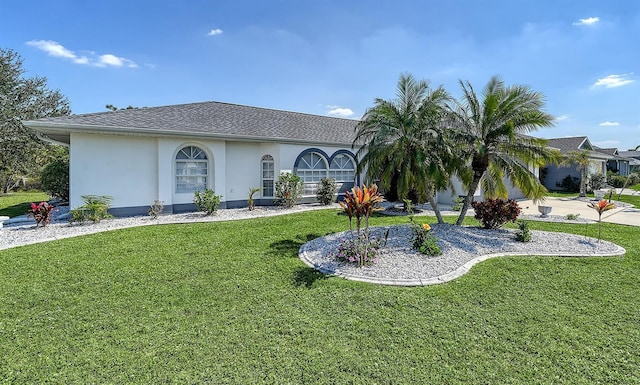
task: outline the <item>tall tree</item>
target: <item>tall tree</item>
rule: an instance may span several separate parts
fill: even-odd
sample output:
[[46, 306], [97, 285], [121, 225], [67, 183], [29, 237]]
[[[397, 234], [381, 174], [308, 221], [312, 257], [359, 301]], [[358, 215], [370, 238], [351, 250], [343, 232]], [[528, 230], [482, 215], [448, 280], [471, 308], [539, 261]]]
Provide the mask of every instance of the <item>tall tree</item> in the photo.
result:
[[47, 79], [43, 77], [24, 77], [23, 60], [14, 50], [0, 48], [0, 189], [5, 193], [16, 187], [21, 177], [30, 173], [37, 173], [44, 164], [40, 164], [43, 152], [48, 146], [30, 129], [23, 126], [21, 121], [70, 114], [69, 102], [59, 91], [47, 89]]
[[580, 174], [580, 180], [579, 197], [586, 197], [586, 183], [587, 177], [586, 173], [591, 162], [589, 151], [585, 150], [579, 151], [570, 151], [567, 155], [560, 163], [562, 165], [567, 166], [571, 165], [576, 167]]
[[[406, 199], [412, 191], [422, 201], [428, 201], [434, 210], [439, 222], [443, 222], [434, 193], [445, 188], [450, 184], [450, 172], [455, 164], [453, 156], [448, 155], [448, 151], [454, 147], [445, 144], [446, 137], [442, 133], [442, 124], [446, 102], [449, 98], [448, 93], [441, 87], [432, 90], [426, 80], [417, 81], [412, 75], [402, 74], [398, 82], [395, 99], [391, 100], [375, 99], [373, 108], [368, 109], [358, 125], [354, 145], [365, 144], [358, 150], [357, 155], [361, 160], [358, 165], [358, 171], [366, 170], [367, 178], [371, 180], [379, 180], [381, 187], [387, 190], [392, 187], [392, 180], [396, 182], [396, 187], [399, 198]], [[446, 162], [450, 157], [452, 162]]]
[[461, 225], [476, 190], [481, 186], [486, 198], [507, 198], [508, 192], [503, 180], [505, 176], [528, 197], [535, 200], [544, 198], [547, 191], [532, 170], [548, 163], [557, 163], [558, 153], [545, 145], [545, 140], [525, 135], [541, 127], [549, 127], [553, 125], [553, 117], [542, 111], [544, 104], [544, 96], [523, 85], [506, 86], [500, 77], [493, 76], [484, 88], [479, 98], [470, 83], [460, 81], [463, 94], [460, 100], [454, 101], [450, 107], [450, 122], [455, 130], [457, 138], [456, 142], [464, 149], [471, 167], [465, 183], [468, 192], [456, 224]]

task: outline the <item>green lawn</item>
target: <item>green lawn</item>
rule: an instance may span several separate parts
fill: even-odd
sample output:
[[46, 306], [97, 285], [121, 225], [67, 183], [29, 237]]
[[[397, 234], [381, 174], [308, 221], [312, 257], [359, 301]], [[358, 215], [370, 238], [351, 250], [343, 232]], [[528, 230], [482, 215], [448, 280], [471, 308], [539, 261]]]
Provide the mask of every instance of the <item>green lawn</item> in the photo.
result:
[[[636, 208], [640, 208], [640, 196], [636, 195], [634, 196], [621, 194], [619, 201], [620, 201], [634, 205]], [[578, 197], [578, 193], [554, 192], [549, 192], [549, 196], [553, 197], [568, 198], [573, 198]], [[618, 196], [619, 195], [615, 194], [612, 196], [612, 200], [618, 200]], [[587, 197], [594, 198], [593, 193], [587, 193]], [[608, 195], [604, 197], [608, 199]]]
[[26, 213], [30, 206], [31, 202], [39, 202], [48, 200], [49, 198], [47, 194], [37, 191], [33, 192], [29, 191], [30, 192], [14, 192], [7, 194], [0, 194], [0, 216], [7, 216], [12, 217], [22, 215]]
[[[640, 383], [640, 241], [637, 228], [603, 223], [603, 237], [627, 248], [625, 257], [564, 258], [544, 257], [513, 257], [493, 259], [476, 265], [469, 274], [443, 285], [413, 288], [379, 286], [323, 276], [303, 264], [297, 257], [298, 248], [309, 239], [348, 228], [346, 218], [330, 210], [242, 221], [132, 228], [0, 251], [0, 383], [84, 383], [392, 384], [551, 383], [555, 384]], [[585, 226], [531, 222], [531, 228], [584, 234]], [[404, 223], [406, 218], [374, 217], [372, 225]]]

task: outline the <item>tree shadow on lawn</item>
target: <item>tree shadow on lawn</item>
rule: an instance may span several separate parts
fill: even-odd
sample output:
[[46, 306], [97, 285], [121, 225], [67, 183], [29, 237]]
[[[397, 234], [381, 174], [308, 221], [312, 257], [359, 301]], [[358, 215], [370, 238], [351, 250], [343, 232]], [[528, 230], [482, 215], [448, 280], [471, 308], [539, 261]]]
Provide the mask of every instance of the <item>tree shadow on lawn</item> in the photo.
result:
[[287, 257], [298, 258], [298, 253], [301, 246], [305, 243], [321, 236], [320, 234], [313, 233], [315, 234], [307, 234], [306, 236], [300, 235], [296, 236], [295, 239], [285, 239], [273, 242], [269, 246], [270, 248], [269, 255], [277, 257]]
[[307, 266], [298, 268], [293, 275], [293, 282], [295, 286], [299, 287], [303, 286], [308, 289], [312, 288], [315, 282], [327, 279], [330, 276]]
[[13, 217], [22, 215], [27, 214], [28, 211], [31, 206], [31, 202], [27, 202], [25, 203], [21, 203], [11, 206], [10, 206], [0, 209], [0, 216], [8, 216], [12, 218]]

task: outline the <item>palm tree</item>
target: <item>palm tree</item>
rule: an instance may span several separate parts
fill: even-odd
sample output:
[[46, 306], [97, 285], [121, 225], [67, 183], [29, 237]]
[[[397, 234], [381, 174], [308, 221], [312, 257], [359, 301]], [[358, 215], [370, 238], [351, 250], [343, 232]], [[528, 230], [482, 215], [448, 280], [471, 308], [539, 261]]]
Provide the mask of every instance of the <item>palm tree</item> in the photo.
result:
[[460, 81], [463, 95], [460, 101], [454, 101], [450, 108], [450, 119], [457, 137], [456, 142], [463, 147], [471, 167], [462, 179], [468, 191], [456, 224], [461, 225], [476, 190], [480, 185], [486, 198], [506, 198], [508, 194], [503, 178], [508, 177], [526, 196], [535, 200], [543, 199], [547, 191], [532, 170], [545, 164], [557, 162], [558, 152], [545, 146], [546, 140], [527, 136], [526, 134], [541, 127], [549, 127], [553, 125], [553, 117], [542, 111], [544, 104], [544, 96], [523, 85], [505, 86], [501, 77], [493, 76], [482, 91], [480, 100], [470, 83]]
[[580, 151], [570, 151], [567, 155], [567, 157], [559, 164], [564, 166], [571, 165], [576, 166], [576, 167], [580, 174], [580, 188], [579, 197], [586, 197], [586, 181], [587, 177], [586, 172], [588, 169], [591, 160], [589, 156], [589, 151], [585, 150]]
[[417, 81], [412, 75], [401, 74], [397, 87], [397, 98], [392, 100], [375, 99], [373, 108], [368, 109], [356, 128], [356, 137], [352, 145], [365, 144], [358, 150], [357, 155], [361, 160], [358, 165], [358, 173], [366, 168], [366, 177], [371, 180], [378, 180], [382, 188], [389, 190], [394, 180], [399, 198], [406, 199], [410, 192], [414, 192], [421, 201], [427, 200], [434, 210], [439, 223], [443, 223], [435, 197], [435, 192], [446, 188], [450, 183], [450, 171], [456, 165], [455, 161], [448, 162], [448, 151], [454, 147], [445, 144], [446, 137], [441, 132], [446, 103], [449, 99], [449, 95], [442, 87], [432, 90], [426, 80]]

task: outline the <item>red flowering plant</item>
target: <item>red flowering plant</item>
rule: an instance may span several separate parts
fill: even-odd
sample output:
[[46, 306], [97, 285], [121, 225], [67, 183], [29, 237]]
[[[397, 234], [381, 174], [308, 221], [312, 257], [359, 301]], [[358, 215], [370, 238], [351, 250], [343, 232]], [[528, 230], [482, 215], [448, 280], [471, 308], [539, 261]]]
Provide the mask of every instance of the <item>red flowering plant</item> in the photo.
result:
[[51, 222], [52, 216], [52, 211], [56, 208], [47, 202], [43, 201], [38, 204], [34, 203], [31, 203], [31, 207], [27, 214], [35, 219], [37, 226], [45, 226]]
[[597, 202], [592, 202], [588, 204], [588, 207], [595, 209], [598, 213], [599, 217], [598, 222], [598, 242], [601, 238], [601, 217], [604, 212], [609, 210], [615, 208], [615, 204], [605, 199], [602, 199]]
[[[357, 263], [359, 267], [375, 262], [375, 254], [384, 244], [384, 240], [370, 237], [369, 230], [369, 217], [375, 211], [381, 210], [380, 203], [384, 201], [383, 195], [379, 193], [376, 183], [370, 186], [354, 187], [349, 191], [345, 192], [345, 199], [339, 202], [349, 219], [351, 233], [353, 234], [353, 220], [355, 217], [356, 231], [355, 237], [350, 241], [343, 241], [338, 251], [330, 254], [337, 258], [350, 262]], [[364, 219], [364, 228], [361, 226]]]

